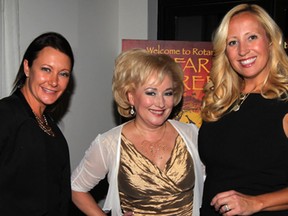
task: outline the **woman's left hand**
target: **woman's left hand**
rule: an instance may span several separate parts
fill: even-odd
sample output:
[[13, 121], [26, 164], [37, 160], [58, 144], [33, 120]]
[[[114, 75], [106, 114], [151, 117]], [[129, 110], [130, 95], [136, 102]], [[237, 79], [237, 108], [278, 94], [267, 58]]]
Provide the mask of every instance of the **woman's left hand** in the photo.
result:
[[236, 191], [232, 190], [228, 191], [219, 193], [212, 199], [211, 204], [215, 209], [217, 211], [224, 216], [229, 216], [240, 215], [247, 216], [259, 211], [261, 209], [260, 208], [259, 204], [255, 198], [255, 197], [242, 194]]

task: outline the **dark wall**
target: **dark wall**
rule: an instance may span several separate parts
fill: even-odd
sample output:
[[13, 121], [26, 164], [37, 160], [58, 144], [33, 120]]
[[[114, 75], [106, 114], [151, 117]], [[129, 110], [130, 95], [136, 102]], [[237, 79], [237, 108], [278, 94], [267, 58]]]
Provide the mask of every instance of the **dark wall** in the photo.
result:
[[263, 7], [274, 19], [283, 31], [285, 38], [288, 38], [288, 18], [287, 14], [288, 4], [288, 0], [210, 0], [158, 0], [158, 40], [177, 40], [200, 41], [210, 41], [213, 32], [220, 22], [225, 13], [233, 7], [241, 3], [246, 3], [257, 4]]

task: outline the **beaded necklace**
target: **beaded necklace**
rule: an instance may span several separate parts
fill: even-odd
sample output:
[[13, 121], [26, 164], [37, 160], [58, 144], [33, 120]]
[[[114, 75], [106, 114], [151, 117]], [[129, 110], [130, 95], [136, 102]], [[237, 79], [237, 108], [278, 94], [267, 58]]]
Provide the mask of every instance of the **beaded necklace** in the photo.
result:
[[33, 112], [35, 117], [38, 123], [38, 125], [44, 132], [50, 136], [55, 137], [55, 134], [52, 129], [49, 125], [45, 115], [43, 113], [43, 117], [44, 121], [43, 121], [36, 115], [34, 111]]

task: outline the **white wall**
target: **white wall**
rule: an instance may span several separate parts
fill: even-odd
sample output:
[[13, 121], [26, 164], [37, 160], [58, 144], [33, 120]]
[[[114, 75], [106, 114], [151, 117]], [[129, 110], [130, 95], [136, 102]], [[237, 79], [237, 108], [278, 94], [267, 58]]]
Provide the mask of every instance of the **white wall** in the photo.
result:
[[[156, 39], [156, 14], [157, 0], [48, 0], [19, 0], [20, 32], [20, 43], [21, 57], [32, 39], [42, 33], [49, 31], [56, 31], [64, 35], [70, 42], [75, 54], [75, 64], [74, 73], [76, 82], [76, 86], [69, 110], [60, 124], [62, 130], [68, 141], [70, 150], [72, 170], [78, 164], [87, 148], [98, 133], [102, 133], [116, 125], [113, 113], [111, 85], [113, 67], [115, 58], [119, 53], [121, 49], [121, 39], [148, 39], [148, 32], [151, 37], [155, 37], [150, 39]], [[148, 30], [148, 20], [152, 29]], [[148, 4], [150, 9], [148, 14]]]

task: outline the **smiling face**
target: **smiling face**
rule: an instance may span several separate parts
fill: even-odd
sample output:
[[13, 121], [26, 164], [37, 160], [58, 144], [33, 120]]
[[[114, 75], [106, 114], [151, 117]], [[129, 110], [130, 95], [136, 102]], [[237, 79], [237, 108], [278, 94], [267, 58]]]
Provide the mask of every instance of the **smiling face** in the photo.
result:
[[36, 112], [39, 110], [44, 111], [47, 105], [50, 105], [56, 102], [65, 90], [68, 84], [71, 71], [71, 62], [69, 57], [65, 54], [51, 47], [44, 47], [38, 54], [31, 67], [28, 66], [28, 61], [24, 59], [24, 71], [27, 78], [22, 90], [25, 97], [32, 109]]
[[252, 80], [258, 83], [263, 82], [269, 73], [269, 66], [270, 42], [264, 29], [260, 22], [257, 20], [256, 16], [248, 12], [243, 12], [231, 18], [229, 25], [228, 31], [226, 53], [232, 67], [236, 71], [246, 80]]
[[173, 87], [173, 83], [170, 77], [166, 75], [161, 83], [157, 84], [157, 77], [152, 75], [143, 86], [141, 86], [134, 91], [128, 93], [128, 97], [131, 104], [135, 107], [136, 113], [136, 120], [138, 124], [145, 124], [146, 126], [151, 128], [160, 126], [164, 123], [171, 113], [174, 105]]

